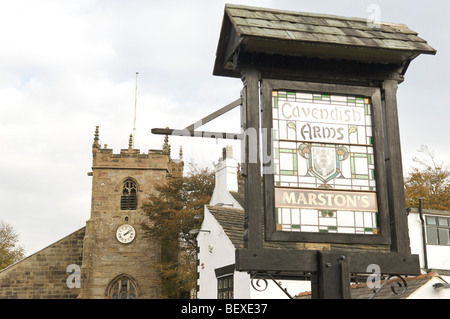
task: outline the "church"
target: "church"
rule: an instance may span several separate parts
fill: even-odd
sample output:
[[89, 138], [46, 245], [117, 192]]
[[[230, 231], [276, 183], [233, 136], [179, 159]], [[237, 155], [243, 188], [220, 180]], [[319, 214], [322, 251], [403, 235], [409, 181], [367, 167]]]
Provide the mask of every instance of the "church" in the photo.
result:
[[163, 291], [157, 274], [153, 266], [161, 262], [161, 247], [160, 243], [146, 237], [141, 225], [147, 221], [147, 216], [140, 208], [148, 195], [155, 192], [155, 186], [172, 178], [181, 177], [183, 173], [182, 153], [180, 149], [180, 159], [171, 159], [167, 135], [161, 150], [149, 150], [147, 154], [133, 148], [132, 134], [127, 149], [122, 149], [118, 155], [99, 143], [99, 129], [97, 125], [92, 146], [92, 171], [87, 174], [92, 177], [92, 194], [90, 219], [86, 221], [86, 225], [47, 247], [0, 271], [0, 299], [48, 299], [52, 298], [65, 299], [145, 299], [164, 298]]

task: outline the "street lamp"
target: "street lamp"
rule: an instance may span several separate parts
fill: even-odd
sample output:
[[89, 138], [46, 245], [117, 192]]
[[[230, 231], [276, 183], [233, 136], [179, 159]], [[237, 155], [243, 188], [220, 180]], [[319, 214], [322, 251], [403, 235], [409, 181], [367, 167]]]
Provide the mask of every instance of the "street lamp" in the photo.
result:
[[210, 233], [210, 231], [209, 230], [193, 229], [189, 231], [189, 234], [192, 235], [198, 234], [200, 232], [206, 232]]

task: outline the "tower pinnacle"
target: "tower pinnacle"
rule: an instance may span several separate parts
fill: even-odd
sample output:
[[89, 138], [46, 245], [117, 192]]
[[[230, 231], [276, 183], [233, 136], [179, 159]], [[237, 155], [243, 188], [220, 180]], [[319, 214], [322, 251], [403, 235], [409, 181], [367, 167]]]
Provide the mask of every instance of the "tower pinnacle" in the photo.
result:
[[99, 126], [96, 126], [96, 129], [94, 135], [94, 142], [92, 146], [94, 148], [100, 149], [98, 148], [100, 148], [99, 137]]
[[129, 149], [133, 148], [133, 134], [130, 134], [129, 137], [129, 146], [128, 144], [129, 148]]
[[170, 144], [168, 142], [169, 139], [167, 134], [164, 138], [163, 150], [163, 154], [166, 154], [170, 156]]

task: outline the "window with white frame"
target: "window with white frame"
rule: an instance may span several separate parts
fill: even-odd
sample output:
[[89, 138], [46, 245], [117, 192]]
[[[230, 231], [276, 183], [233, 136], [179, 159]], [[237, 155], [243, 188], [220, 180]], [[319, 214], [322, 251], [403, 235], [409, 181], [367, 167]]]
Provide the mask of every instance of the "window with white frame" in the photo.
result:
[[450, 245], [450, 217], [432, 216], [426, 216], [426, 224], [427, 244], [438, 245]]

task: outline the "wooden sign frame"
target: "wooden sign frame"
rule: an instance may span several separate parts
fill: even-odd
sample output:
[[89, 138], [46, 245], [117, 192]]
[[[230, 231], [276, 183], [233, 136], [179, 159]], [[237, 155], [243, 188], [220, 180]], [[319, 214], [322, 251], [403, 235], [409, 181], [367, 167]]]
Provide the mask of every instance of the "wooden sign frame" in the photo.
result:
[[[283, 241], [325, 243], [368, 244], [390, 244], [391, 240], [390, 233], [390, 223], [388, 201], [388, 188], [385, 163], [385, 149], [383, 133], [383, 113], [380, 88], [375, 87], [368, 87], [330, 84], [310, 82], [267, 79], [262, 79], [261, 91], [262, 95], [262, 127], [266, 128], [268, 132], [272, 132], [272, 91], [277, 90], [285, 90], [298, 92], [328, 94], [361, 96], [370, 98], [372, 106], [372, 126], [375, 167], [379, 234], [372, 234], [368, 235], [362, 234], [332, 233], [301, 232], [281, 231], [276, 229], [275, 213], [274, 174], [266, 171], [273, 165], [271, 161], [263, 164], [263, 185], [264, 193], [263, 204], [265, 216], [265, 240], [270, 241]], [[263, 134], [262, 138], [268, 157], [272, 160], [272, 134]]]

